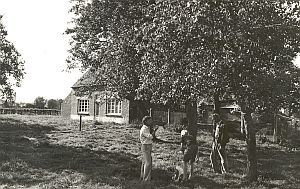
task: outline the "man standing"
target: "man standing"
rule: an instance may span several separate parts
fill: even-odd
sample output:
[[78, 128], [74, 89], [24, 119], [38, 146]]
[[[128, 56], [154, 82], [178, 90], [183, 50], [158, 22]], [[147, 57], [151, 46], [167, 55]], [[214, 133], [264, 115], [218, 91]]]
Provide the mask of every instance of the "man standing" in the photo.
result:
[[152, 118], [149, 116], [145, 116], [142, 121], [143, 125], [140, 130], [140, 133], [141, 149], [143, 157], [141, 169], [141, 180], [146, 181], [150, 181], [151, 179], [152, 160], [151, 152], [152, 150], [152, 141], [153, 137], [151, 133], [150, 132], [152, 124]]
[[[221, 172], [222, 174], [227, 172], [228, 166], [226, 150], [226, 145], [229, 141], [229, 138], [227, 125], [225, 125], [221, 119], [219, 114], [214, 114], [214, 120], [216, 124], [213, 141], [211, 154], [210, 155], [211, 165], [215, 172]], [[218, 169], [216, 160], [218, 155], [221, 161], [221, 170]]]

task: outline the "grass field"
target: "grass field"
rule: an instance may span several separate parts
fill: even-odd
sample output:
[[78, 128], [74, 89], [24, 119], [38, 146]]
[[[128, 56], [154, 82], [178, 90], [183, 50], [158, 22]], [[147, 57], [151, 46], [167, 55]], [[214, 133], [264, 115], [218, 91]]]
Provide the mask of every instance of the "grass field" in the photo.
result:
[[179, 152], [179, 134], [162, 129], [157, 132], [157, 137], [166, 142], [154, 143], [153, 166], [153, 181], [146, 185], [139, 181], [140, 163], [141, 159], [138, 139], [139, 129], [130, 125], [124, 125], [108, 124], [93, 126], [87, 123], [83, 124], [83, 131], [78, 131], [78, 122], [71, 122], [60, 117], [50, 116], [0, 115], [0, 188], [84, 188], [88, 189], [101, 188], [107, 189], [122, 188], [229, 188], [300, 188], [300, 171], [299, 132], [293, 132], [288, 146], [281, 146], [267, 142], [263, 144], [258, 143], [258, 154], [259, 176], [258, 182], [248, 184], [242, 181], [245, 171], [245, 145], [244, 141], [231, 140], [228, 146], [229, 174], [223, 175], [214, 173], [210, 166], [209, 159], [211, 136], [208, 130], [203, 129], [199, 130], [197, 139], [200, 145], [201, 158], [195, 169], [196, 173], [190, 183], [174, 183], [171, 178], [174, 173], [174, 166], [180, 162], [181, 156]]

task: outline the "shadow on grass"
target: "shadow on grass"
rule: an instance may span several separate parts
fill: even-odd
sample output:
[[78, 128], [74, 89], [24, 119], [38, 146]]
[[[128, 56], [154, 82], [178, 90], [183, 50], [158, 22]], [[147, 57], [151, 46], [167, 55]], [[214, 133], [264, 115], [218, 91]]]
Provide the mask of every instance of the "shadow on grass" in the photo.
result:
[[193, 188], [195, 187], [206, 188], [210, 188], [219, 189], [224, 188], [224, 185], [216, 182], [216, 181], [213, 180], [203, 176], [195, 176], [190, 184], [187, 185]]
[[153, 141], [153, 142], [158, 143], [172, 144], [175, 144], [180, 145], [180, 142], [178, 141], [171, 141], [163, 140], [158, 138], [154, 138]]
[[[258, 164], [260, 173], [260, 179], [265, 187], [282, 187], [283, 183], [287, 188], [298, 188], [297, 180], [300, 178], [300, 151], [290, 151], [274, 149], [269, 148], [268, 152], [264, 149], [260, 148], [258, 151]], [[272, 183], [268, 182], [272, 180]]]
[[[0, 120], [0, 184], [9, 185], [21, 185], [30, 186], [37, 185], [43, 189], [43, 185], [49, 188], [69, 188], [72, 186], [79, 188], [102, 188], [107, 185], [118, 188], [147, 188], [139, 180], [140, 166], [141, 162], [137, 153], [129, 153], [133, 151], [115, 151], [105, 150], [101, 148], [94, 148], [96, 145], [77, 146], [76, 141], [70, 146], [60, 140], [68, 140], [69, 145], [76, 138], [68, 138], [68, 136], [77, 137], [77, 135], [67, 135], [54, 124], [51, 126], [44, 126], [34, 122], [24, 123], [18, 120], [6, 118]], [[170, 152], [175, 149], [179, 148], [178, 143], [161, 140], [162, 143], [168, 143], [160, 148], [161, 153], [166, 153], [162, 159], [164, 168], [155, 168], [153, 171], [153, 181], [149, 186], [153, 188], [178, 188], [182, 187], [195, 188], [208, 188], [241, 187], [240, 178], [245, 171], [246, 166], [245, 161], [245, 151], [237, 148], [235, 143], [228, 149], [229, 161], [229, 171], [231, 175], [224, 177], [213, 173], [209, 165], [210, 143], [205, 142], [204, 138], [199, 144], [200, 155], [202, 160], [197, 167], [199, 171], [195, 174], [195, 178], [189, 183], [175, 183], [170, 179], [173, 175], [174, 171], [168, 169], [176, 159]], [[270, 148], [264, 147], [258, 147], [258, 161], [261, 178], [260, 185], [264, 187], [281, 187], [287, 184], [288, 188], [293, 188], [299, 181], [292, 179], [300, 178], [300, 166], [299, 151], [290, 151], [282, 150], [271, 146]], [[125, 141], [117, 140], [113, 138], [108, 139], [111, 143], [103, 143], [103, 145], [118, 145], [117, 141], [122, 145], [122, 141], [129, 145], [134, 145], [138, 146], [136, 141], [132, 139], [137, 137], [130, 135], [129, 140], [125, 136]], [[51, 137], [53, 132], [60, 133], [61, 139]], [[102, 135], [100, 145], [110, 136]], [[68, 132], [76, 132], [69, 129]], [[84, 137], [79, 140], [86, 140]]]
[[[118, 153], [105, 150], [93, 150], [88, 147], [67, 146], [56, 144], [51, 144], [47, 135], [53, 131], [59, 132], [57, 128], [34, 124], [26, 124], [14, 119], [6, 119], [0, 119], [0, 185], [12, 185], [16, 186], [21, 185], [27, 186], [40, 185], [38, 186], [46, 185], [52, 188], [59, 188], [68, 186], [80, 182], [81, 186], [87, 184], [92, 186], [105, 185], [127, 188], [138, 188], [142, 186], [139, 180], [140, 167], [141, 163], [137, 156], [129, 153], [122, 152]], [[172, 176], [171, 172], [161, 169], [153, 169], [153, 175], [156, 185], [163, 187], [169, 184]]]

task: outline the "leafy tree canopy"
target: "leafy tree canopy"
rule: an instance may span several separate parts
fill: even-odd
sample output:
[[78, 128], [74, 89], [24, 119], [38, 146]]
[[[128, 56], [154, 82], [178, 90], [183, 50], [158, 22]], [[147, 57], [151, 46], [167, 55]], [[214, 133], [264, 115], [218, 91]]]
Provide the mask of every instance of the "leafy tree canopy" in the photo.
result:
[[10, 99], [14, 96], [13, 90], [13, 86], [20, 86], [20, 82], [23, 77], [24, 73], [24, 62], [21, 58], [21, 56], [12, 43], [10, 42], [6, 39], [7, 35], [7, 32], [2, 22], [2, 17], [0, 14], [0, 94], [2, 94], [5, 99]]
[[75, 26], [67, 30], [68, 34], [72, 35], [72, 47], [70, 51], [69, 64], [70, 68], [80, 65], [84, 68], [94, 69], [99, 78], [99, 84], [105, 84], [109, 90], [117, 92], [120, 96], [166, 103], [173, 102], [184, 102], [188, 100], [194, 100], [200, 96], [210, 96], [218, 92], [221, 96], [226, 93], [234, 94], [238, 101], [251, 110], [258, 106], [265, 108], [277, 108], [292, 104], [296, 105], [299, 79], [298, 69], [291, 63], [299, 50], [299, 3], [291, 1], [211, 1], [205, 0], [199, 1], [185, 0], [159, 1], [107, 0], [86, 2], [78, 0], [73, 0], [74, 5], [72, 10], [76, 16], [74, 20]]

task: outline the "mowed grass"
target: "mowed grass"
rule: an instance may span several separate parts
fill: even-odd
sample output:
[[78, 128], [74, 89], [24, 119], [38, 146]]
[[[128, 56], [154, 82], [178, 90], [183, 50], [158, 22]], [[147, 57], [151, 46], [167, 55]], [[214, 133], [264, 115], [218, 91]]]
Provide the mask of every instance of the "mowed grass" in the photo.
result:
[[83, 125], [83, 130], [79, 131], [78, 122], [72, 122], [57, 116], [50, 116], [0, 115], [0, 188], [84, 188], [88, 189], [101, 188], [107, 189], [122, 188], [250, 188], [300, 188], [300, 170], [299, 131], [291, 133], [288, 146], [281, 146], [267, 142], [263, 144], [257, 143], [258, 150], [257, 154], [258, 158], [259, 177], [258, 182], [250, 183], [243, 182], [246, 166], [245, 162], [246, 156], [245, 141], [231, 140], [227, 147], [229, 163], [229, 173], [225, 175], [214, 173], [210, 167], [209, 156], [212, 138], [208, 129], [199, 129], [197, 140], [199, 144], [201, 158], [195, 167], [195, 177], [188, 183], [174, 183], [171, 178], [174, 173], [174, 167], [179, 164], [182, 157], [179, 151], [179, 145], [180, 137], [178, 133], [172, 132], [167, 129], [160, 129], [156, 135], [163, 141], [154, 144], [153, 163], [153, 180], [147, 184], [142, 183], [139, 179], [141, 159], [139, 140], [139, 128], [129, 125], [107, 124], [94, 126], [86, 122]]

